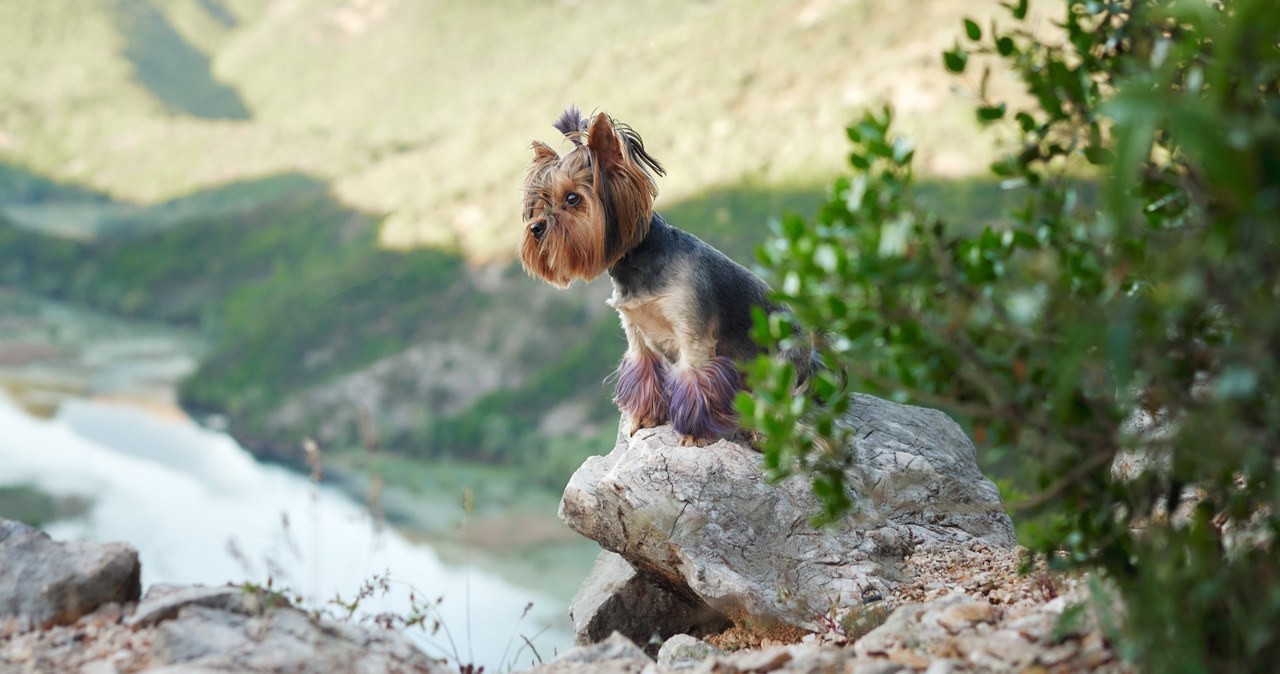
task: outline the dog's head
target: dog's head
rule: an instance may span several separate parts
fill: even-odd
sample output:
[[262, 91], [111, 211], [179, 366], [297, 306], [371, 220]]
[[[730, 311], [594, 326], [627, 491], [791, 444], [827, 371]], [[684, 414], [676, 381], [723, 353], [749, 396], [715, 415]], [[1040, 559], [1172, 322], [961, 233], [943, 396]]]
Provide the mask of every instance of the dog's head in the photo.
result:
[[647, 235], [658, 190], [653, 174], [664, 175], [662, 165], [645, 151], [641, 137], [630, 128], [599, 112], [589, 122], [572, 106], [554, 124], [575, 146], [563, 158], [548, 145], [536, 141], [531, 144], [534, 156], [524, 183], [523, 236], [519, 254], [526, 272], [559, 287], [567, 287], [574, 279], [589, 280], [604, 272]]

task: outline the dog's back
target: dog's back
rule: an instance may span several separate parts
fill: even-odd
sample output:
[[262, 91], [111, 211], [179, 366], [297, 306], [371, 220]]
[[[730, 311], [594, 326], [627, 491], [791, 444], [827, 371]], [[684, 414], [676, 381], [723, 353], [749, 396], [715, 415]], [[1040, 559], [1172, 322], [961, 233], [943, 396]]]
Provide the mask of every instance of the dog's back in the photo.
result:
[[761, 350], [751, 337], [752, 307], [759, 306], [770, 312], [777, 308], [768, 301], [769, 288], [759, 277], [695, 236], [670, 225], [655, 213], [648, 237], [619, 261], [609, 272], [614, 282], [616, 301], [640, 301], [670, 294], [680, 287], [688, 290], [683, 319], [691, 328], [714, 342], [714, 354], [739, 361], [753, 357]]

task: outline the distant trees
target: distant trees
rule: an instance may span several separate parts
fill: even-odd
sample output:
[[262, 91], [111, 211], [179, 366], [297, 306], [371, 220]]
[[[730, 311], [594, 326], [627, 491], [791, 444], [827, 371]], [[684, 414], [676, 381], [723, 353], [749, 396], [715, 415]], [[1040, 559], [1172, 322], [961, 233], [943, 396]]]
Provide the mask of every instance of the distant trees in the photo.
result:
[[[1268, 671], [1280, 658], [1280, 406], [1280, 18], [1271, 0], [1072, 0], [1051, 5], [1059, 21], [1031, 30], [1026, 0], [1009, 5], [1012, 28], [965, 22], [963, 40], [944, 54], [945, 67], [956, 74], [971, 69], [971, 54], [999, 58], [1024, 81], [1032, 104], [1022, 108], [988, 98], [985, 73], [978, 77], [979, 120], [1017, 135], [1017, 147], [991, 167], [995, 175], [1026, 198], [1003, 222], [974, 234], [914, 198], [911, 143], [891, 133], [890, 113], [869, 114], [849, 128], [851, 175], [839, 178], [814, 219], [787, 218], [759, 255], [798, 326], [826, 334], [829, 371], [814, 387], [826, 404], [792, 397], [790, 366], [763, 359], [752, 366], [753, 396], [738, 399], [746, 423], [765, 431], [766, 462], [775, 472], [806, 471], [831, 518], [851, 507], [844, 488], [846, 427], [839, 422], [855, 390], [946, 409], [967, 425], [988, 461], [1017, 467], [1004, 493], [1014, 508], [1021, 541], [1058, 565], [1099, 569], [1125, 598], [1122, 652], [1150, 671]], [[760, 318], [760, 339], [790, 339], [790, 322]], [[1117, 457], [1128, 457], [1134, 469], [1122, 478], [1112, 470]]]

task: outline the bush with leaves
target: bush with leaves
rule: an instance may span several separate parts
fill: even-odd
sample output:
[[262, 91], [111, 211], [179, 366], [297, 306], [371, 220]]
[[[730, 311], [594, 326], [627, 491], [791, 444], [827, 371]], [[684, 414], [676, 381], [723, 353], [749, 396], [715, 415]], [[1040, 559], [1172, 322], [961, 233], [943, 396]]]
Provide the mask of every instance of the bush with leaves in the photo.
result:
[[[837, 179], [815, 219], [786, 218], [759, 257], [792, 320], [758, 318], [757, 338], [794, 340], [792, 325], [822, 334], [828, 370], [814, 388], [823, 403], [790, 395], [794, 373], [788, 365], [763, 358], [749, 367], [754, 396], [738, 398], [744, 420], [764, 433], [765, 462], [777, 476], [797, 469], [811, 476], [828, 521], [848, 510], [846, 441], [852, 430], [843, 421], [854, 389], [945, 409], [969, 428], [987, 465], [1001, 467], [1021, 541], [1055, 564], [1100, 570], [1121, 593], [1126, 606], [1120, 652], [1150, 671], [1269, 671], [1280, 658], [1280, 559], [1274, 538], [1280, 526], [1280, 111], [1280, 14], [1269, 0], [1076, 0], [1046, 4], [1057, 20], [1033, 30], [1025, 0], [1009, 6], [1012, 28], [965, 21], [963, 37], [943, 56], [946, 69], [961, 74], [983, 59], [1002, 62], [1022, 80], [1028, 93], [1025, 106], [989, 100], [984, 73], [977, 88], [979, 121], [1018, 141], [991, 170], [1024, 200], [1001, 221], [980, 229], [925, 208], [913, 195], [912, 144], [891, 134], [890, 113], [869, 114], [850, 128], [852, 175]], [[1121, 478], [1114, 469], [1118, 457], [1137, 467]]]

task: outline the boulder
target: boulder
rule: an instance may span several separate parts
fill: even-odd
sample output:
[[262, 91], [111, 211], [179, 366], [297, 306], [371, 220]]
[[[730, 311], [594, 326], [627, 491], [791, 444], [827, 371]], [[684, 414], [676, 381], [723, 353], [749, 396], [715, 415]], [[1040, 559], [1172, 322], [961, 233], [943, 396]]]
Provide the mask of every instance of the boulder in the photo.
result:
[[[182, 608], [195, 605], [241, 613], [260, 612], [266, 608], [259, 593], [247, 592], [242, 587], [230, 586], [212, 587], [200, 585], [184, 586], [165, 584], [156, 584], [151, 586], [130, 617], [125, 620], [125, 624], [133, 628], [148, 627], [176, 617]], [[282, 598], [276, 598], [275, 602], [280, 605], [288, 603]]]
[[623, 635], [615, 632], [598, 643], [579, 647], [569, 650], [550, 662], [527, 670], [526, 674], [640, 674], [653, 666], [654, 662], [640, 647]]
[[570, 479], [560, 506], [560, 516], [571, 528], [621, 556], [647, 579], [693, 606], [702, 601], [741, 625], [760, 631], [819, 631], [830, 625], [832, 607], [853, 606], [882, 599], [901, 581], [900, 561], [919, 545], [955, 545], [975, 541], [1004, 548], [1015, 545], [1012, 523], [1001, 507], [997, 488], [977, 469], [974, 446], [955, 422], [939, 411], [897, 404], [858, 394], [842, 423], [854, 431], [852, 466], [847, 474], [855, 507], [850, 515], [832, 527], [814, 530], [807, 522], [820, 508], [807, 480], [799, 475], [773, 485], [765, 479], [758, 452], [725, 439], [703, 448], [683, 447], [669, 426], [643, 430], [630, 437], [622, 437], [609, 455], [589, 458]]
[[384, 629], [372, 629], [303, 612], [289, 605], [283, 598], [263, 592], [249, 592], [233, 587], [220, 588], [160, 586], [150, 591], [127, 623], [137, 629], [152, 628], [150, 660], [155, 672], [307, 672], [316, 674], [358, 672], [397, 672], [424, 674], [441, 674], [452, 671], [440, 662], [425, 655], [401, 632]]
[[135, 601], [140, 593], [140, 566], [136, 550], [124, 543], [58, 542], [45, 533], [18, 522], [0, 520], [0, 625], [11, 631], [22, 631], [72, 623], [106, 603]]
[[656, 660], [659, 670], [673, 671], [693, 669], [712, 656], [725, 655], [724, 651], [699, 639], [687, 634], [678, 634], [664, 641], [658, 653]]
[[134, 607], [139, 595], [140, 566], [133, 548], [117, 543], [54, 542], [47, 534], [19, 523], [0, 520], [0, 670], [16, 673], [145, 671], [158, 673], [237, 672], [335, 674], [397, 672], [423, 674], [444, 674], [454, 671], [423, 653], [402, 632], [334, 620], [296, 609], [278, 594], [241, 588], [159, 585], [152, 587], [145, 598]]
[[401, 633], [383, 629], [368, 629], [355, 625], [317, 617], [287, 606], [279, 606], [248, 614], [194, 604], [181, 608], [175, 617], [157, 624], [150, 661], [162, 671], [274, 672], [347, 673], [399, 672], [425, 674], [442, 674], [451, 670], [442, 663], [426, 656]]
[[600, 553], [591, 571], [571, 603], [570, 616], [574, 624], [576, 644], [582, 645], [598, 643], [616, 631], [632, 641], [645, 646], [650, 655], [656, 655], [658, 643], [678, 634], [704, 635], [719, 632], [731, 626], [727, 619], [701, 601], [692, 602], [652, 582], [617, 554], [606, 550]]

